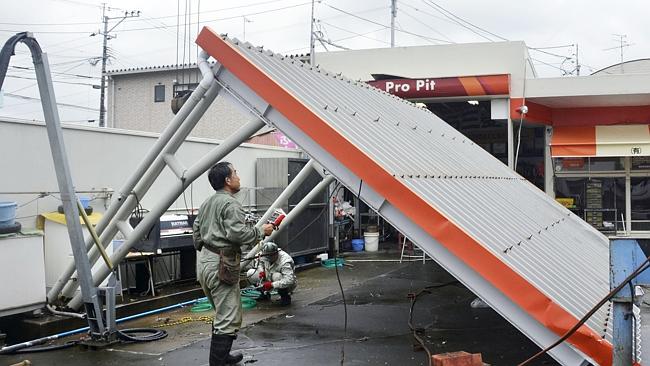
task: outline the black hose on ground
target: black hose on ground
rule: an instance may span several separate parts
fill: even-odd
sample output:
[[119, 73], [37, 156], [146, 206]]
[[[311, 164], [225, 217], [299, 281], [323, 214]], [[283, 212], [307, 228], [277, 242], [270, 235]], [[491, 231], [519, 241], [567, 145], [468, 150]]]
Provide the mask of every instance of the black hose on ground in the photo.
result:
[[[3, 350], [0, 351], [0, 355], [4, 355], [24, 353], [32, 353], [53, 351], [68, 348], [76, 345], [80, 343], [80, 340], [71, 340], [64, 343], [39, 347], [35, 347], [57, 338], [47, 337], [35, 341], [19, 345], [7, 347]], [[168, 333], [164, 330], [149, 328], [130, 328], [132, 329], [117, 330], [118, 338], [125, 343], [148, 342], [162, 339], [168, 336]]]
[[118, 330], [118, 336], [122, 341], [129, 342], [147, 342], [159, 340], [167, 337], [168, 335], [167, 331], [159, 329], [147, 328], [133, 328], [129, 329]]

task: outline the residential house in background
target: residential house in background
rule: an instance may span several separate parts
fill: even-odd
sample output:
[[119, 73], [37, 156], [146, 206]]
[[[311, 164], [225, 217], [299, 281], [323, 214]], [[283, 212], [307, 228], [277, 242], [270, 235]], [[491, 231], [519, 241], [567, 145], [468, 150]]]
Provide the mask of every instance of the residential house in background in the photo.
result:
[[[174, 65], [114, 70], [107, 73], [109, 79], [107, 105], [107, 127], [122, 129], [160, 133], [174, 117], [171, 107], [171, 102], [175, 94], [193, 90], [201, 80], [199, 69], [193, 64], [178, 68]], [[219, 95], [189, 136], [219, 140], [225, 139], [248, 121], [248, 117], [240, 110]], [[298, 148], [281, 133], [271, 128], [264, 128], [247, 142], [281, 147]]]

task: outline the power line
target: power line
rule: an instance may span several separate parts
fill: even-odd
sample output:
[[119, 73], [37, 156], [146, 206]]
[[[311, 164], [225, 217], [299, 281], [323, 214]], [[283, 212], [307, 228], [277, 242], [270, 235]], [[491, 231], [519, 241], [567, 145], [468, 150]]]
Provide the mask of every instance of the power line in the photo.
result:
[[[71, 76], [80, 78], [93, 79], [99, 79], [99, 77], [86, 75], [74, 74], [67, 73], [63, 72], [49, 71], [53, 74]], [[34, 69], [33, 67], [15, 66], [10, 66], [10, 67], [15, 69], [27, 71], [33, 71]]]
[[[369, 34], [379, 32], [377, 31], [385, 30], [384, 26], [381, 28], [376, 30], [363, 33], [359, 34], [342, 28], [338, 28], [347, 32], [353, 33], [354, 35], [346, 37], [333, 40], [333, 42], [338, 42], [358, 37], [364, 37]], [[301, 48], [296, 48], [288, 50], [282, 51], [281, 53], [286, 55], [288, 53], [297, 51], [305, 49], [309, 49], [309, 47], [299, 47]], [[365, 37], [379, 42], [381, 42], [386, 44], [390, 44], [391, 43], [381, 40], [376, 39], [369, 37]], [[327, 25], [332, 26], [331, 24], [323, 22], [322, 20], [319, 21]], [[336, 28], [338, 27], [333, 26]]]
[[[214, 19], [202, 20], [202, 23], [206, 23], [211, 22], [228, 20], [237, 19], [247, 16], [260, 15], [284, 10], [294, 8], [311, 4], [311, 2], [306, 2], [298, 4], [277, 8], [251, 13]], [[161, 26], [152, 28], [148, 27], [140, 28], [133, 28], [121, 30], [121, 32], [136, 31], [142, 30], [157, 29], [170, 28], [175, 26], [173, 24], [168, 26]], [[186, 25], [193, 25], [198, 24], [194, 22], [190, 22]]]
[[441, 9], [449, 14], [453, 17], [467, 24], [493, 36], [500, 39], [504, 41], [509, 41], [508, 39], [499, 35], [489, 31], [466, 20], [454, 14], [453, 12], [449, 11], [431, 0], [425, 0], [427, 1], [433, 5]]
[[441, 36], [448, 39], [447, 43], [456, 43], [450, 39], [445, 35], [434, 28], [418, 19], [414, 16], [403, 10], [401, 10], [401, 13], [411, 18], [412, 19], [428, 28]]
[[71, 0], [53, 0], [56, 1], [64, 2], [69, 3], [73, 3], [71, 4], [86, 6], [96, 8], [101, 8], [101, 6], [97, 4], [91, 4], [79, 1]]
[[546, 51], [540, 48], [526, 47], [530, 50], [536, 51], [542, 53], [552, 56], [558, 57], [561, 58], [571, 58], [565, 55], [562, 55]]
[[574, 44], [569, 44], [567, 45], [550, 46], [542, 47], [529, 47], [529, 48], [537, 50], [554, 49], [564, 48], [573, 47], [576, 45]]
[[469, 25], [483, 32], [491, 35], [504, 41], [508, 41], [509, 40], [472, 23], [456, 15], [453, 12], [449, 11], [431, 0], [422, 0], [427, 5], [428, 5], [441, 14], [446, 17], [453, 21], [459, 25], [488, 40], [493, 42], [493, 40], [477, 32], [473, 29], [463, 24], [464, 23]]
[[434, 14], [432, 14], [414, 6], [404, 2], [403, 1], [400, 5], [408, 7], [416, 11], [426, 15], [449, 23], [456, 24], [458, 24], [456, 22], [452, 21], [447, 18], [438, 16]]
[[[94, 84], [75, 82], [64, 81], [58, 80], [51, 80], [56, 83], [57, 83], [73, 85], [95, 86]], [[30, 80], [37, 80], [36, 78], [32, 78], [23, 76], [13, 75], [6, 75], [6, 77], [11, 78], [21, 79]]]
[[[338, 8], [328, 4], [324, 4], [327, 6], [335, 10], [346, 14], [356, 18], [376, 25], [381, 26], [387, 29], [390, 29], [390, 26], [385, 25], [375, 21], [368, 19]], [[403, 33], [418, 37], [426, 40], [430, 42], [441, 42], [448, 43], [447, 41], [430, 37], [428, 37], [415, 33], [401, 29], [396, 29]]]
[[100, 22], [83, 22], [61, 23], [20, 23], [4, 22], [0, 22], [0, 25], [19, 26], [57, 26], [90, 25], [98, 25], [102, 23]]
[[428, 3], [423, 0], [424, 3], [432, 8], [441, 14], [450, 21], [455, 24], [460, 26], [481, 37], [491, 42], [493, 42], [494, 41], [490, 38], [484, 35], [469, 27], [455, 19], [443, 12], [439, 9], [436, 8], [432, 5]]
[[[99, 111], [98, 109], [82, 106], [72, 104], [62, 103], [55, 103], [60, 106], [73, 108], [91, 111], [95, 112]], [[4, 93], [5, 96], [11, 97], [28, 100], [38, 101], [42, 100], [39, 98], [31, 97], [27, 96], [10, 93]]]
[[78, 64], [81, 65], [82, 63], [89, 62], [94, 65], [96, 64], [91, 61], [97, 61], [101, 60], [102, 56], [93, 56], [95, 57], [90, 57], [80, 58], [73, 60], [50, 64], [51, 67], [58, 67], [64, 65], [74, 64]]
[[[86, 34], [91, 32], [85, 31], [34, 31], [30, 33], [37, 34]], [[14, 30], [0, 29], [0, 32], [13, 33], [18, 33], [23, 31], [21, 30]]]
[[554, 68], [563, 72], [563, 73], [567, 73], [565, 72], [567, 71], [558, 66], [554, 65], [550, 63], [545, 62], [541, 60], [533, 58], [530, 58], [533, 60], [541, 64]]
[[[4, 22], [0, 22], [0, 25], [23, 26], [71, 26], [76, 25], [101, 25], [103, 22], [83, 22], [61, 23], [20, 23]], [[257, 3], [249, 4], [217, 9], [208, 11], [203, 11], [202, 14], [217, 12], [219, 12], [236, 9], [250, 7], [283, 1], [285, 0], [270, 0]], [[162, 16], [158, 17], [148, 18], [149, 20], [153, 20], [171, 18], [175, 18], [177, 15], [170, 15], [168, 16]], [[145, 19], [133, 19], [128, 22], [145, 21]], [[93, 7], [97, 7], [101, 8], [101, 5], [92, 5]], [[195, 15], [199, 13], [193, 13], [190, 15]], [[57, 0], [60, 1], [67, 1], [69, 0]], [[69, 2], [77, 3], [73, 1], [70, 1]]]
[[[292, 28], [303, 24], [307, 24], [309, 22], [307, 21], [298, 22], [289, 24], [277, 27], [261, 29], [253, 32], [247, 32], [247, 34], [262, 34], [283, 29]], [[361, 11], [355, 12], [358, 14], [362, 14], [371, 12], [379, 10], [384, 10], [390, 7], [386, 6], [378, 7], [368, 9]], [[345, 14], [340, 14], [334, 16], [317, 19], [320, 23], [326, 20], [337, 19], [347, 15]], [[374, 33], [375, 32], [363, 33], [366, 34]], [[383, 25], [381, 29], [383, 31]], [[296, 49], [302, 49], [301, 47]]]
[[[216, 18], [202, 21], [203, 23], [236, 19], [246, 16], [251, 16], [265, 14], [298, 7], [310, 4], [312, 2], [305, 2], [303, 3], [266, 10], [245, 14], [220, 18]], [[164, 25], [160, 26], [123, 29], [119, 32], [125, 32], [171, 28], [176, 26], [174, 25]], [[75, 31], [34, 31], [33, 34], [84, 34], [91, 33], [93, 32]], [[14, 30], [0, 29], [0, 32], [17, 33], [22, 30]], [[148, 18], [151, 19], [157, 19], [168, 18], [166, 17], [160, 17], [156, 18]], [[187, 25], [195, 25], [195, 22], [191, 22]]]
[[353, 34], [355, 36], [339, 39], [332, 42], [337, 42], [348, 39], [359, 37], [361, 37], [376, 41], [382, 43], [390, 45], [390, 42], [366, 36], [369, 34], [374, 33], [380, 30], [384, 30], [385, 28], [383, 27], [379, 29], [370, 32], [364, 33], [359, 33], [343, 28], [334, 25], [324, 21], [320, 20], [319, 22], [326, 25], [339, 30]]
[[[6, 106], [13, 108], [19, 106], [29, 104], [31, 104], [35, 101], [31, 100], [27, 100], [29, 101], [18, 103], [13, 103]], [[60, 96], [59, 97], [60, 99], [69, 98], [67, 97], [78, 95], [84, 93], [82, 94], [86, 94], [89, 92], [87, 91], [80, 91], [82, 92], [77, 92]], [[16, 91], [12, 91], [8, 93], [15, 94], [16, 94]], [[35, 87], [36, 84], [31, 85]]]

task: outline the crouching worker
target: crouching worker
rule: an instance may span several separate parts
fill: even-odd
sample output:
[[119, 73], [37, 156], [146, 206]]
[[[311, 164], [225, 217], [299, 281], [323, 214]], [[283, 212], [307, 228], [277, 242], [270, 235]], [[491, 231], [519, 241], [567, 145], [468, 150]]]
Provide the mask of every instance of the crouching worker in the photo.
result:
[[239, 281], [241, 246], [255, 244], [272, 233], [273, 227], [270, 223], [258, 228], [245, 224], [245, 213], [241, 205], [233, 195], [240, 190], [240, 180], [234, 167], [226, 162], [220, 162], [211, 168], [208, 174], [208, 179], [215, 193], [201, 205], [193, 226], [193, 238], [197, 256], [197, 278], [215, 311], [209, 357], [209, 366], [218, 366], [236, 364], [243, 359], [242, 353], [230, 354], [232, 344], [242, 323], [242, 308]]
[[286, 306], [291, 305], [291, 294], [297, 286], [297, 279], [294, 272], [294, 262], [291, 256], [285, 252], [272, 242], [264, 243], [261, 251], [260, 258], [256, 263], [251, 265], [253, 267], [246, 272], [251, 283], [259, 282], [260, 287], [263, 292], [262, 298], [270, 298], [269, 294], [274, 288], [281, 297], [279, 305]]

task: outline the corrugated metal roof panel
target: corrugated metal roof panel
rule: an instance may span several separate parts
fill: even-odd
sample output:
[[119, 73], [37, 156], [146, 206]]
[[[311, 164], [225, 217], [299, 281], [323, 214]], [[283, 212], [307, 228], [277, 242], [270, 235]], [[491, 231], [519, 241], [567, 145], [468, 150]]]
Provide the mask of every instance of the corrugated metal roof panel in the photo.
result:
[[[246, 87], [237, 87], [224, 76], [222, 81], [232, 93], [252, 92], [281, 114], [277, 116], [262, 116], [297, 143], [353, 191], [364, 189], [363, 200], [373, 201], [376, 194], [383, 199], [368, 203], [458, 278], [542, 347], [551, 339], [548, 334], [561, 335], [609, 291], [608, 242], [606, 238], [433, 114], [410, 103], [368, 86], [239, 42], [222, 38], [205, 28], [198, 39], [199, 45], [214, 57]], [[563, 364], [577, 364], [585, 358], [602, 365], [611, 364], [611, 348], [607, 305], [569, 340], [577, 353], [560, 352], [552, 353]]]

